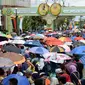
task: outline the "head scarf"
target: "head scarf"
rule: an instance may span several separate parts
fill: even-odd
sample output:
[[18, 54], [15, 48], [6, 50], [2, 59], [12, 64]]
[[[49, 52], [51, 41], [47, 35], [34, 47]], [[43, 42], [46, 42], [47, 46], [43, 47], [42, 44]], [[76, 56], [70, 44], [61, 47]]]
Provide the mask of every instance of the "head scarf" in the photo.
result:
[[75, 65], [70, 65], [69, 67], [70, 73], [77, 72], [77, 69]]

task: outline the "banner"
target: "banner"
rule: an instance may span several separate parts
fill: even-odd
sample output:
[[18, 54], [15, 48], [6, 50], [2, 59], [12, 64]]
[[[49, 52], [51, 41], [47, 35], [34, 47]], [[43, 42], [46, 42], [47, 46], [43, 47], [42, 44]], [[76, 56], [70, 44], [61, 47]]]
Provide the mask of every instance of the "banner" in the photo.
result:
[[13, 31], [17, 33], [18, 31], [19, 30], [21, 29], [19, 27], [20, 23], [20, 17], [17, 17], [17, 24], [16, 21], [16, 16], [12, 16], [11, 19], [13, 27]]

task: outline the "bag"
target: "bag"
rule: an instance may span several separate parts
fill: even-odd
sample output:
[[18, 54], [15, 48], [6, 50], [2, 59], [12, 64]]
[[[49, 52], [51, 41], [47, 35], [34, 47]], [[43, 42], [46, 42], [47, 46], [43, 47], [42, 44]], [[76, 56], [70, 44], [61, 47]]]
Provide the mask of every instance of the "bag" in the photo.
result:
[[79, 80], [78, 77], [74, 74], [76, 73], [73, 73], [77, 79], [78, 81], [78, 85], [82, 85], [81, 82], [80, 78]]

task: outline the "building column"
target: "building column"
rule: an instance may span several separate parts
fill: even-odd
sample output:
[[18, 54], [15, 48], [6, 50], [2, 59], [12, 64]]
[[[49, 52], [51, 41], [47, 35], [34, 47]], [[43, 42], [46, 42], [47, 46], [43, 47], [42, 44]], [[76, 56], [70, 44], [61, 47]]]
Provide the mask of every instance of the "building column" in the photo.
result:
[[9, 33], [13, 32], [13, 28], [11, 18], [10, 16], [6, 16], [6, 29], [8, 32]]

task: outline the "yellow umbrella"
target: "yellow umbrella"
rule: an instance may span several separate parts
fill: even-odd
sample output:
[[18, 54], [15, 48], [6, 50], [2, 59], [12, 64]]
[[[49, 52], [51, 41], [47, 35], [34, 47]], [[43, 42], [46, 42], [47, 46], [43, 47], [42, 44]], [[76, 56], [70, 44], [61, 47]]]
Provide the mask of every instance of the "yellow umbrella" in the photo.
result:
[[72, 42], [70, 38], [68, 37], [61, 37], [58, 39], [64, 42]]
[[65, 52], [65, 49], [63, 47], [57, 46], [55, 46], [51, 48], [50, 51], [51, 52]]
[[6, 35], [7, 38], [11, 38], [13, 37], [9, 34], [10, 35]]

